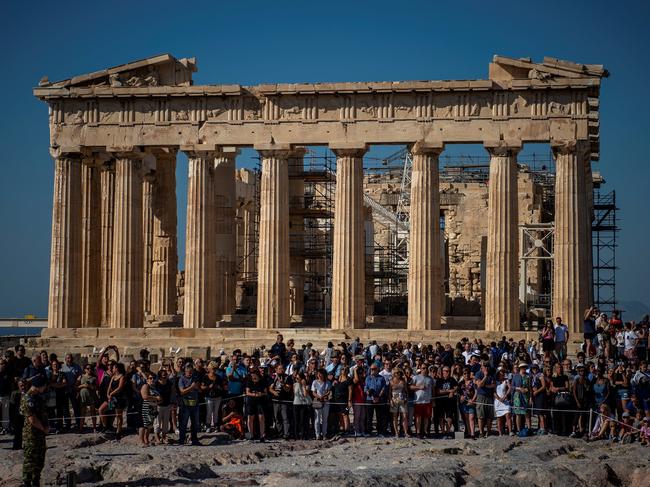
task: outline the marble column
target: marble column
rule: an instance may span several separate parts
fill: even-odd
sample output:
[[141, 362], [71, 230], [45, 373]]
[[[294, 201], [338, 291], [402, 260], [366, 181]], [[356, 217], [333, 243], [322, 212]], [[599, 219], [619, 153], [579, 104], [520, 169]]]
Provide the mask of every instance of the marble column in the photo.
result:
[[290, 298], [290, 315], [301, 320], [304, 310], [305, 253], [304, 236], [304, 156], [305, 150], [300, 152], [296, 151], [289, 161], [289, 182], [290, 242], [290, 272], [289, 276]]
[[484, 144], [490, 155], [490, 167], [488, 187], [488, 223], [484, 306], [485, 312], [485, 329], [489, 331], [516, 331], [520, 329], [518, 282], [519, 272], [518, 260], [519, 244], [518, 219], [518, 176], [517, 155], [521, 147], [521, 143], [500, 141]]
[[257, 328], [268, 329], [286, 327], [290, 325], [289, 304], [289, 195], [288, 160], [291, 155], [289, 147], [268, 146], [255, 146], [262, 158], [260, 205], [258, 275], [257, 298]]
[[236, 201], [235, 160], [237, 153], [237, 148], [224, 148], [216, 155], [214, 168], [215, 210], [216, 267], [215, 271], [216, 285], [216, 313], [217, 319], [222, 319], [223, 315], [233, 314], [235, 309], [236, 271], [237, 264], [235, 212]]
[[152, 282], [153, 252], [153, 219], [154, 221], [153, 198], [156, 176], [155, 171], [144, 168], [143, 172], [142, 191], [142, 206], [143, 210], [142, 215], [143, 241], [143, 307], [145, 316], [149, 316], [151, 312]]
[[189, 159], [185, 271], [184, 304], [184, 314], [183, 323], [185, 328], [197, 328], [214, 327], [216, 323], [216, 260], [214, 174], [215, 150], [184, 149]]
[[413, 160], [411, 179], [410, 225], [408, 288], [408, 308], [407, 329], [415, 330], [441, 329], [441, 309], [443, 285], [441, 264], [439, 182], [438, 158], [444, 146], [439, 144], [416, 143], [411, 149]]
[[48, 328], [76, 328], [81, 326], [81, 243], [82, 237], [81, 228], [81, 155], [77, 153], [67, 153], [53, 152], [54, 162], [54, 185], [49, 292], [48, 311]]
[[589, 306], [590, 285], [591, 281], [590, 250], [586, 228], [586, 223], [589, 217], [587, 209], [585, 165], [589, 152], [588, 142], [570, 141], [565, 143], [556, 143], [552, 146], [556, 162], [555, 212], [554, 259], [553, 284], [553, 313], [555, 317], [561, 317], [572, 333], [578, 333], [582, 327], [584, 310]]
[[82, 229], [81, 256], [81, 327], [98, 327], [101, 323], [102, 306], [101, 301], [101, 263], [100, 259], [101, 243], [101, 218], [100, 205], [101, 195], [99, 166], [103, 163], [99, 157], [90, 157], [84, 158], [81, 169], [82, 184], [81, 188], [82, 210], [81, 225]]
[[100, 189], [101, 193], [100, 204], [101, 232], [100, 253], [100, 290], [101, 312], [101, 326], [106, 327], [110, 326], [111, 289], [112, 277], [113, 241], [114, 207], [115, 185], [115, 161], [107, 161], [99, 167], [100, 177]]
[[350, 146], [331, 147], [337, 157], [337, 165], [334, 224], [332, 284], [332, 320], [331, 325], [333, 329], [365, 328], [365, 265], [363, 191], [363, 156], [366, 151], [366, 146]]
[[156, 152], [156, 182], [153, 195], [153, 238], [151, 304], [151, 311], [150, 315], [153, 321], [165, 323], [174, 321], [177, 312], [176, 277], [178, 266], [177, 241], [177, 210], [176, 187], [176, 151]]
[[138, 328], [143, 326], [144, 318], [143, 301], [143, 242], [142, 219], [142, 153], [135, 151], [115, 151], [115, 176], [113, 245], [111, 303], [111, 312], [110, 323], [112, 328]]
[[586, 218], [584, 222], [585, 240], [587, 246], [586, 255], [588, 261], [587, 266], [589, 277], [589, 282], [587, 286], [588, 292], [588, 300], [589, 305], [594, 305], [593, 280], [593, 252], [592, 229], [592, 224], [594, 216], [593, 207], [593, 177], [590, 156], [590, 152], [588, 152], [584, 158], [585, 178], [586, 189], [585, 190]]

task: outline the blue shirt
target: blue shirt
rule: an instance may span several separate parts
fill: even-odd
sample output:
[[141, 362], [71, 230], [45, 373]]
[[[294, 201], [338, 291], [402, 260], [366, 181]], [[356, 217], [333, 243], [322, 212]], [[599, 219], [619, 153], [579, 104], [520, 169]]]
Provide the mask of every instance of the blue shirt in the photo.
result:
[[63, 364], [61, 368], [61, 372], [65, 375], [67, 384], [67, 391], [72, 392], [75, 390], [77, 378], [81, 376], [83, 372], [81, 368], [78, 364], [73, 363], [72, 365]]
[[366, 400], [371, 400], [375, 397], [379, 397], [386, 387], [386, 382], [383, 376], [379, 375], [375, 376], [371, 374], [366, 377], [364, 391], [366, 394]]
[[[186, 389], [192, 385], [192, 383], [197, 382], [197, 378], [193, 375], [189, 378], [183, 374], [179, 379], [178, 385], [179, 387], [179, 395], [182, 389]], [[181, 398], [198, 400], [198, 392], [195, 388], [192, 391], [186, 394], [181, 396]]]
[[[240, 395], [243, 393], [244, 383], [247, 373], [245, 366], [243, 364], [239, 364], [233, 372], [233, 367], [229, 365], [226, 370], [226, 374], [228, 377], [228, 390], [229, 394], [234, 395]], [[232, 377], [229, 376], [232, 374]]]

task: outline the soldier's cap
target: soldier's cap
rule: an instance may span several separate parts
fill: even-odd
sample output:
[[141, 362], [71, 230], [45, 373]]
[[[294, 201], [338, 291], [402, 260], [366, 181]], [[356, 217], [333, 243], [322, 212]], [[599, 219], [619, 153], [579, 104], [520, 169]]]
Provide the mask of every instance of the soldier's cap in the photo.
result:
[[46, 385], [47, 383], [46, 378], [41, 375], [40, 374], [35, 376], [31, 379], [31, 385], [34, 387], [42, 387]]

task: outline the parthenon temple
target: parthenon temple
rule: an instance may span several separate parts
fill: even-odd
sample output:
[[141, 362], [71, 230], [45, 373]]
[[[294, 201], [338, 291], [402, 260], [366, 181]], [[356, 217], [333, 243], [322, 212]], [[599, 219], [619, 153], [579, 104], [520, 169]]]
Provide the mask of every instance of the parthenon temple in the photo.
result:
[[[526, 297], [531, 292], [548, 296], [547, 317], [561, 316], [574, 332], [582, 326], [582, 314], [592, 300], [592, 188], [598, 181], [590, 163], [599, 159], [599, 94], [601, 79], [609, 74], [603, 67], [544, 58], [543, 62], [494, 56], [486, 80], [363, 82], [238, 85], [194, 85], [197, 61], [165, 54], [56, 82], [43, 78], [33, 94], [49, 106], [50, 148], [55, 167], [47, 337], [78, 336], [84, 328], [100, 336], [119, 336], [120, 329], [184, 328], [182, 337], [201, 336], [197, 328], [262, 329], [317, 327], [331, 331], [382, 328], [421, 332], [468, 325], [490, 332], [519, 331], [527, 318]], [[464, 180], [441, 162], [452, 144], [481, 144], [486, 157], [485, 172], [478, 180]], [[547, 143], [555, 171], [549, 188], [520, 156], [525, 144]], [[375, 145], [394, 145], [398, 163], [393, 169], [373, 173], [367, 151]], [[188, 158], [187, 201], [176, 201], [176, 164], [181, 152]], [[186, 206], [184, 270], [178, 268], [177, 204]], [[523, 260], [525, 235], [532, 236], [535, 257], [547, 252], [553, 259]], [[254, 148], [258, 167], [238, 168], [237, 160]]]

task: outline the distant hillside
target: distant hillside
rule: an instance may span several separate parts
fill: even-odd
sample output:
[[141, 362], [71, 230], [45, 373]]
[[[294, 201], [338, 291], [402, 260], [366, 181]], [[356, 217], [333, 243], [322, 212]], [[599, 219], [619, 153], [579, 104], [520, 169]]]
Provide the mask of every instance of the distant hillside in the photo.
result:
[[650, 313], [650, 307], [644, 303], [640, 301], [621, 301], [617, 304], [619, 309], [623, 310], [623, 319], [626, 321], [640, 321], [643, 316]]

